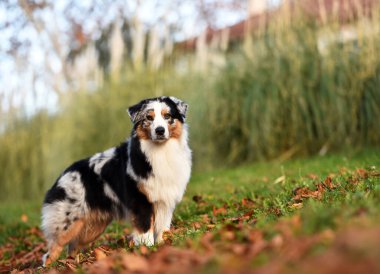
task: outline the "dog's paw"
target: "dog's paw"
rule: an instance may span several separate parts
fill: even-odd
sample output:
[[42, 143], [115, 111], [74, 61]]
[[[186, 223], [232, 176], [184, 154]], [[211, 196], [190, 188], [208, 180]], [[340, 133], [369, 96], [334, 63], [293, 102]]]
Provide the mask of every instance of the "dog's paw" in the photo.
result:
[[42, 266], [44, 267], [48, 266], [51, 262], [50, 258], [49, 257], [49, 253], [45, 253], [42, 257]]
[[154, 235], [152, 232], [148, 231], [148, 232], [140, 234], [141, 233], [137, 233], [133, 234], [133, 241], [135, 246], [144, 245], [149, 246], [153, 246], [154, 244]]

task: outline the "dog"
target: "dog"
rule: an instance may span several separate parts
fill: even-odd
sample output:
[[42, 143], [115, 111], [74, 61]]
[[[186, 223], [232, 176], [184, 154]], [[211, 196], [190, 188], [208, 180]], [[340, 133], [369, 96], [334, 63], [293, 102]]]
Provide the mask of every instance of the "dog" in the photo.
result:
[[135, 245], [145, 245], [149, 246], [161, 243], [163, 239], [163, 232], [170, 229], [173, 212], [176, 206], [182, 199], [191, 174], [191, 151], [188, 144], [188, 128], [185, 122], [188, 105], [184, 102], [174, 97], [161, 96], [156, 98], [146, 99], [128, 108], [128, 112], [133, 124], [131, 135], [126, 141], [117, 146], [88, 158], [75, 162], [60, 175], [51, 189], [47, 191], [42, 208], [42, 223], [41, 227], [47, 242], [48, 251], [43, 257], [43, 264], [48, 265], [59, 257], [63, 249], [67, 244], [69, 256], [74, 256], [79, 249], [92, 242], [98, 238], [112, 220], [129, 220], [133, 228], [132, 238]]

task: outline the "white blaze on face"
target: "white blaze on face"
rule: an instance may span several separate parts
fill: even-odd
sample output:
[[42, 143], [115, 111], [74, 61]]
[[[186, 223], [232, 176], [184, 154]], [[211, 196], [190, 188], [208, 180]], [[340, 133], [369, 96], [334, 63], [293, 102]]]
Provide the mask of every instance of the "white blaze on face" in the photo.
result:
[[[147, 110], [153, 110], [155, 115], [150, 128], [151, 134], [153, 140], [167, 140], [169, 137], [168, 121], [163, 118], [162, 114], [162, 110], [169, 110], [169, 107], [164, 103], [156, 101], [154, 101], [147, 106]], [[162, 127], [165, 131], [162, 136], [158, 136], [156, 132], [157, 129]]]

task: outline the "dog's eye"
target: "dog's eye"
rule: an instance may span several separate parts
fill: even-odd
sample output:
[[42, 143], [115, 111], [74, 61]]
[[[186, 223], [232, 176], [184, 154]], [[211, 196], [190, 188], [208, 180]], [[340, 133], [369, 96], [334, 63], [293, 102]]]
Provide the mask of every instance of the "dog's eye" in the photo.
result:
[[146, 118], [148, 121], [153, 121], [154, 119], [151, 115], [147, 115]]
[[167, 113], [164, 115], [164, 119], [168, 120], [169, 118], [170, 120], [171, 116], [169, 113]]

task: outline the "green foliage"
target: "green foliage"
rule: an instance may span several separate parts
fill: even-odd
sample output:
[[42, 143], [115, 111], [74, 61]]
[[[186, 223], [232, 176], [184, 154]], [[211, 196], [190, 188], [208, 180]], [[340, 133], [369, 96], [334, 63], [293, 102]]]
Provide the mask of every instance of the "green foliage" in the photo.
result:
[[[263, 37], [255, 37], [247, 50], [230, 59], [228, 66], [220, 73], [215, 86], [205, 98], [209, 107], [208, 137], [212, 140], [217, 158], [224, 162], [233, 163], [250, 160], [277, 157], [283, 153], [298, 154], [313, 154], [325, 146], [331, 149], [340, 149], [345, 146], [356, 146], [366, 144], [380, 144], [380, 91], [380, 37], [373, 32], [379, 27], [378, 22], [372, 21], [369, 25], [373, 36], [367, 37], [368, 26], [359, 20], [353, 27], [359, 36], [358, 40], [341, 43], [333, 40], [333, 32], [337, 37], [340, 30], [334, 25], [322, 28], [302, 18], [296, 18], [282, 28], [276, 25]], [[321, 44], [323, 39], [331, 41], [324, 48]]]

